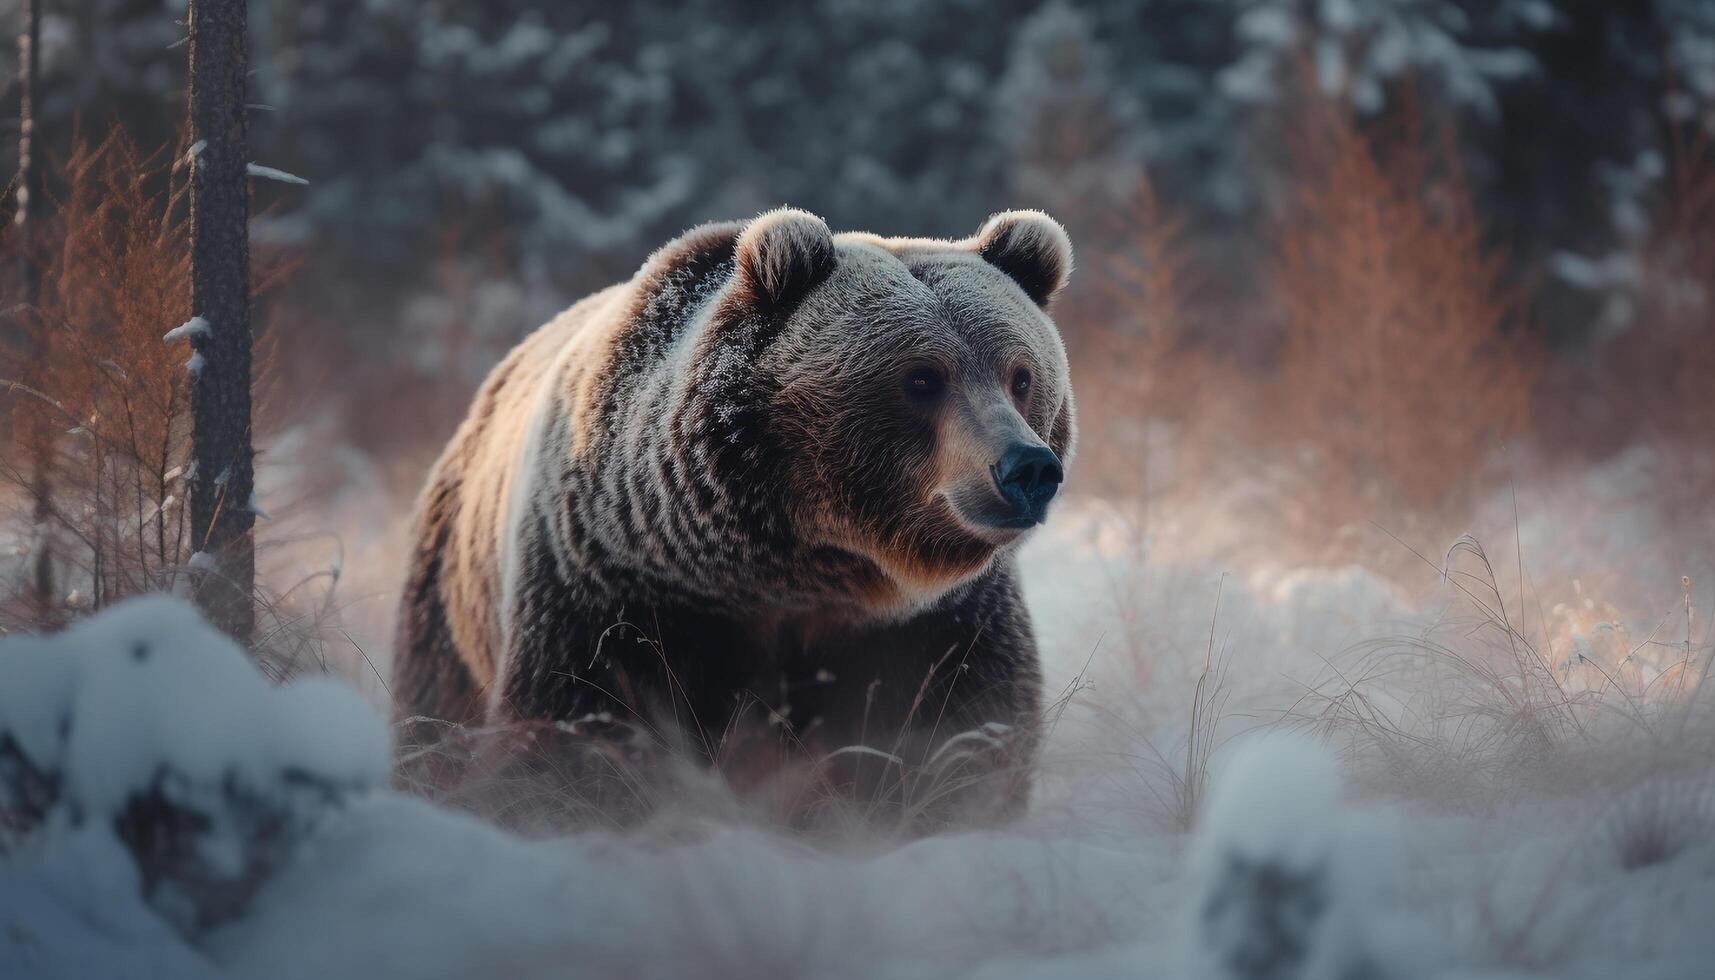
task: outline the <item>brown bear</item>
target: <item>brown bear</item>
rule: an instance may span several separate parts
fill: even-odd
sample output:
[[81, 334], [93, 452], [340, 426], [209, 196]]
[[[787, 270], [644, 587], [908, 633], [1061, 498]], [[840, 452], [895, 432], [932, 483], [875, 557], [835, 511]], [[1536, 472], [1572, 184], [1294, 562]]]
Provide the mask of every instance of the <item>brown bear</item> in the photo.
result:
[[[950, 742], [1006, 746], [992, 764], [1025, 773], [1034, 757], [1042, 688], [1038, 652], [1018, 583], [1015, 549], [1043, 519], [1072, 454], [1076, 421], [1065, 350], [1046, 308], [1071, 271], [1071, 246], [1062, 226], [1041, 212], [1003, 212], [963, 241], [837, 234], [806, 212], [781, 208], [748, 222], [699, 226], [657, 250], [630, 280], [583, 299], [525, 340], [491, 372], [420, 497], [400, 618], [392, 689], [399, 713], [463, 723], [617, 718], [690, 732], [693, 744], [712, 748], [744, 710], [758, 710], [795, 745], [821, 754], [856, 745], [908, 766], [931, 760]], [[1007, 800], [1020, 805], [1028, 784], [1015, 779]]]

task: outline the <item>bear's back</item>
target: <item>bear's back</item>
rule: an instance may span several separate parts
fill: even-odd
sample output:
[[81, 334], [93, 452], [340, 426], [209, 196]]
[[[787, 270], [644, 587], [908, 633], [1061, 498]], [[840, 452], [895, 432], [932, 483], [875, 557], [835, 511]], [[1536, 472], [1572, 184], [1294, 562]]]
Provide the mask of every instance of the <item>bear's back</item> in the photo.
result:
[[[505, 537], [517, 480], [529, 478], [529, 440], [562, 436], [533, 432], [538, 407], [549, 399], [562, 409], [556, 412], [566, 444], [558, 450], [576, 459], [625, 413], [618, 396], [633, 380], [654, 371], [730, 275], [738, 225], [713, 225], [695, 229], [655, 253], [632, 279], [586, 297], [529, 335], [492, 370], [477, 392], [470, 411], [434, 467], [419, 505], [417, 547], [436, 549], [436, 555], [413, 555], [413, 565], [433, 573], [413, 572], [407, 601], [416, 607], [438, 600], [441, 619], [479, 689], [491, 683], [499, 661]], [[409, 624], [402, 624], [401, 641], [408, 642]]]
[[[492, 681], [497, 655], [500, 560], [499, 541], [514, 480], [534, 409], [560, 365], [583, 366], [579, 373], [592, 374], [602, 357], [604, 328], [611, 328], [611, 308], [622, 299], [623, 284], [587, 297], [532, 333], [494, 367], [477, 392], [470, 411], [435, 464], [418, 505], [416, 546], [434, 553], [413, 555], [413, 573], [406, 590], [415, 615], [440, 618], [480, 690]], [[409, 643], [410, 622], [401, 622], [401, 643]]]

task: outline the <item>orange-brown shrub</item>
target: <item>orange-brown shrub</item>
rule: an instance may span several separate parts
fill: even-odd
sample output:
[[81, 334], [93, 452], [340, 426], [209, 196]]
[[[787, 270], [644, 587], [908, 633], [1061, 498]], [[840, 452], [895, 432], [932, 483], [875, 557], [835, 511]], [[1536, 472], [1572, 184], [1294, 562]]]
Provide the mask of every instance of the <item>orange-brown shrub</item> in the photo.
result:
[[1302, 97], [1287, 142], [1290, 182], [1265, 232], [1270, 297], [1281, 328], [1277, 371], [1252, 427], [1275, 467], [1283, 514], [1313, 536], [1337, 526], [1371, 520], [1399, 529], [1419, 525], [1441, 534], [1447, 521], [1460, 519], [1497, 449], [1525, 427], [1536, 360], [1519, 321], [1520, 306], [1503, 281], [1502, 257], [1484, 243], [1484, 233], [1449, 137], [1427, 132], [1409, 104], [1381, 122], [1361, 127], [1342, 103], [1316, 93]]
[[1079, 485], [1126, 497], [1142, 497], [1159, 485], [1151, 469], [1149, 425], [1153, 421], [1180, 417], [1189, 390], [1183, 345], [1195, 329], [1204, 280], [1195, 258], [1191, 229], [1184, 215], [1161, 201], [1149, 176], [1140, 175], [1131, 194], [1109, 211], [1102, 227], [1093, 228], [1085, 281], [1070, 291], [1055, 313], [1067, 336], [1078, 397], [1082, 443], [1102, 448], [1080, 463]]
[[[0, 627], [49, 627], [136, 593], [175, 590], [194, 551], [184, 506], [190, 436], [189, 343], [164, 337], [190, 317], [189, 173], [181, 147], [147, 151], [117, 125], [100, 141], [76, 140], [67, 158], [48, 168], [59, 193], [50, 196], [31, 248], [40, 283], [35, 304], [19, 303], [17, 278], [6, 280], [6, 305], [20, 311], [14, 322], [25, 335], [0, 357], [0, 392], [8, 425], [0, 430], [0, 484], [14, 487], [0, 533], [47, 556], [54, 589], [38, 596], [31, 568], [19, 568], [20, 580], [0, 585]], [[252, 294], [272, 289], [289, 270], [283, 255], [252, 249]], [[39, 486], [47, 489], [45, 514], [31, 514], [30, 501]], [[279, 618], [281, 597], [258, 597]], [[255, 364], [269, 360], [265, 336], [256, 349]], [[9, 239], [7, 249], [15, 255], [25, 244]]]
[[[5, 377], [30, 381], [11, 388], [14, 418], [0, 464], [0, 477], [23, 488], [44, 479], [50, 491], [45, 525], [35, 530], [47, 539], [62, 608], [30, 610], [32, 617], [51, 622], [75, 608], [98, 608], [127, 594], [172, 588], [190, 551], [180, 489], [190, 418], [186, 345], [165, 343], [162, 335], [188, 318], [189, 226], [181, 203], [187, 176], [161, 153], [148, 154], [120, 130], [97, 143], [79, 143], [61, 167], [64, 195], [54, 200], [39, 248], [40, 293], [34, 314], [24, 322], [36, 335], [24, 346], [26, 363], [8, 365]], [[29, 454], [13, 443], [30, 430], [49, 434], [46, 474], [27, 470]]]
[[[0, 390], [7, 392], [9, 424], [0, 436], [0, 480], [18, 488], [23, 499], [46, 487], [46, 513], [8, 513], [20, 526], [9, 536], [48, 553], [55, 590], [45, 598], [24, 587], [6, 590], [19, 599], [0, 612], [0, 622], [50, 626], [73, 614], [102, 607], [129, 594], [174, 589], [194, 548], [183, 506], [190, 424], [188, 343], [163, 338], [189, 317], [190, 227], [186, 195], [189, 175], [181, 152], [145, 149], [118, 126], [101, 141], [77, 141], [67, 158], [50, 168], [62, 192], [51, 198], [31, 248], [38, 271], [38, 300], [15, 321], [27, 335], [0, 363]], [[266, 255], [253, 263], [252, 282], [265, 289], [280, 277], [285, 264]]]

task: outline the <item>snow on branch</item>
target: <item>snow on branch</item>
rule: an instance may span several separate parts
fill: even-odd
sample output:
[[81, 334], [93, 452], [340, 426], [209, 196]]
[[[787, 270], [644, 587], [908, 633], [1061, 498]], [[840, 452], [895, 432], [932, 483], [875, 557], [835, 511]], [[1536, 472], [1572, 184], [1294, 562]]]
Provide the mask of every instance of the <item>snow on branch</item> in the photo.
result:
[[306, 185], [310, 182], [305, 178], [277, 169], [251, 162], [246, 165], [247, 174], [253, 177], [278, 181], [289, 184]]
[[163, 341], [171, 341], [198, 335], [207, 335], [213, 332], [208, 320], [201, 316], [193, 316], [184, 323], [167, 332], [163, 337]]

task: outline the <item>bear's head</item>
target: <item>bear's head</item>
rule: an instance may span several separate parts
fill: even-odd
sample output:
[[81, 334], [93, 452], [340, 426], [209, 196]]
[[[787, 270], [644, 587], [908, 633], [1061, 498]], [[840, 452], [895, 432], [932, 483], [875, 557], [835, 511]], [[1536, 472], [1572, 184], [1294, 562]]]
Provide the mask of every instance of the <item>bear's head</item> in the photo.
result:
[[743, 229], [735, 242], [732, 300], [760, 315], [754, 365], [770, 392], [766, 426], [786, 462], [786, 492], [795, 537], [805, 545], [859, 555], [879, 573], [868, 589], [876, 605], [904, 609], [931, 601], [985, 569], [995, 556], [1043, 522], [1070, 463], [1076, 429], [1065, 347], [1045, 308], [1069, 275], [1073, 259], [1067, 234], [1055, 220], [1036, 211], [997, 214], [970, 238], [958, 240], [897, 239], [858, 233], [832, 235], [821, 219], [800, 210], [766, 212]]

